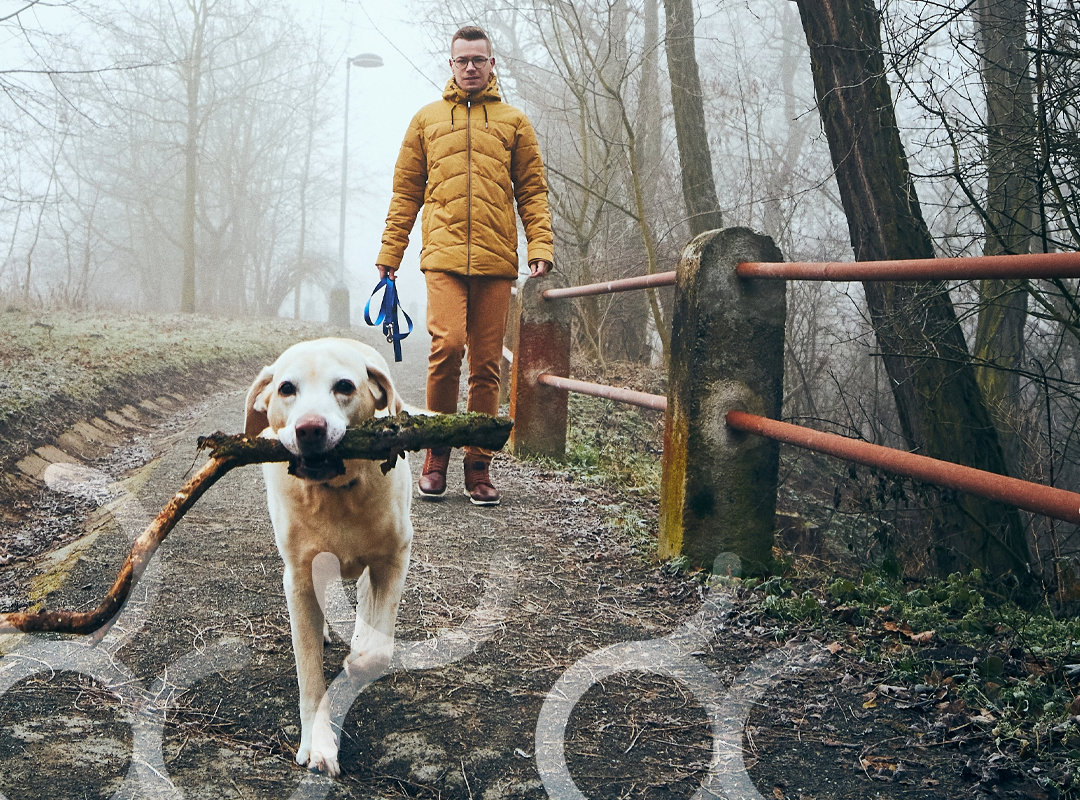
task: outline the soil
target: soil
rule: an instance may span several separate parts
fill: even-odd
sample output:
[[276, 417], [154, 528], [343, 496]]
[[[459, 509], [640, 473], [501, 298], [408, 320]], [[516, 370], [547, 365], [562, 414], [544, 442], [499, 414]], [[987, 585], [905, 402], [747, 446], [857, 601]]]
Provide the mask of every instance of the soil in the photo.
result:
[[[314, 776], [293, 763], [299, 736], [298, 697], [281, 576], [258, 469], [236, 470], [209, 492], [166, 540], [121, 624], [92, 652], [83, 641], [41, 636], [6, 637], [0, 647], [0, 791], [10, 799], [68, 797], [305, 798], [650, 798], [711, 797], [702, 784], [731, 798], [1047, 797], [1034, 770], [995, 751], [990, 726], [952, 697], [950, 686], [892, 686], [848, 633], [778, 625], [748, 590], [711, 586], [656, 564], [615, 521], [628, 506], [652, 523], [657, 511], [650, 501], [575, 482], [571, 474], [499, 455], [492, 470], [504, 498], [499, 508], [473, 508], [465, 498], [455, 459], [445, 500], [413, 503], [416, 543], [397, 630], [401, 654], [388, 673], [356, 697], [342, 723], [339, 779]], [[236, 381], [130, 430], [119, 447], [68, 476], [60, 491], [43, 490], [2, 534], [9, 560], [0, 577], [10, 608], [42, 600], [47, 608], [91, 608], [105, 592], [147, 515], [157, 513], [197, 462], [196, 436], [239, 427], [245, 386]], [[348, 648], [338, 634], [324, 657], [327, 682], [335, 680]], [[422, 376], [398, 367], [406, 399], [416, 402]], [[38, 553], [75, 538], [74, 531], [91, 535], [51, 558]], [[715, 755], [724, 769], [709, 773]]]

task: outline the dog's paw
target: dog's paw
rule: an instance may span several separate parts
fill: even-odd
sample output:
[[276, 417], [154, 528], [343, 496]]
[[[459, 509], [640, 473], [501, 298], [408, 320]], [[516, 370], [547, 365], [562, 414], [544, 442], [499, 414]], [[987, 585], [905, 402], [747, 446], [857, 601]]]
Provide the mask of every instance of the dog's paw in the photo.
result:
[[341, 772], [337, 758], [338, 752], [336, 738], [331, 735], [329, 741], [325, 741], [325, 737], [314, 736], [311, 746], [303, 746], [297, 751], [296, 762], [301, 766], [306, 766], [310, 771], [324, 774], [332, 778], [337, 778]]

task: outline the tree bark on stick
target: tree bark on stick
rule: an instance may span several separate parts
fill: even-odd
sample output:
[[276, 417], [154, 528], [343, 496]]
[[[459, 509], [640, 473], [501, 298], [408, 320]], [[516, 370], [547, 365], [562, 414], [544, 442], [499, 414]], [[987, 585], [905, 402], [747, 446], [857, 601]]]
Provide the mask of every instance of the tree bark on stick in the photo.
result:
[[723, 224], [716, 191], [704, 115], [702, 91], [696, 57], [693, 0], [664, 0], [666, 23], [666, 48], [677, 142], [681, 167], [683, 193], [692, 237], [709, 230], [720, 229]]
[[[871, 0], [797, 0], [811, 55], [815, 89], [857, 260], [935, 258], [931, 237], [925, 224], [898, 130], [881, 47], [879, 15]], [[902, 433], [911, 449], [929, 456], [1001, 474], [1007, 474], [998, 437], [976, 381], [974, 369], [945, 284], [932, 282], [865, 282], [863, 288], [899, 414]], [[962, 494], [952, 502], [942, 502], [933, 526], [931, 548], [941, 574], [978, 568], [997, 580], [1011, 577], [1027, 590], [1033, 586], [1026, 536], [1016, 509]]]
[[[199, 439], [198, 448], [212, 450], [209, 460], [175, 495], [135, 541], [113, 584], [96, 609], [84, 612], [58, 611], [0, 613], [0, 633], [27, 632], [98, 633], [98, 639], [116, 617], [159, 546], [180, 520], [213, 484], [233, 468], [264, 462], [290, 461], [295, 457], [276, 440], [218, 433]], [[471, 445], [494, 450], [501, 449], [508, 439], [513, 425], [511, 420], [478, 413], [412, 416], [403, 412], [395, 416], [375, 419], [349, 430], [332, 454], [339, 459], [362, 459], [383, 461], [383, 472], [393, 468], [404, 452], [439, 447], [460, 447]]]

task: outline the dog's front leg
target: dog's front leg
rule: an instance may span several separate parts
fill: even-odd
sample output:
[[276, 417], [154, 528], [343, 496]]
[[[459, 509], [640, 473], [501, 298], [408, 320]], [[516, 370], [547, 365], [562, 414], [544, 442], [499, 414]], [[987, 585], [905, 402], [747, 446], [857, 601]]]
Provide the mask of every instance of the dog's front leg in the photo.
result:
[[366, 683], [376, 680], [387, 670], [393, 654], [395, 624], [408, 567], [409, 549], [407, 545], [401, 553], [387, 562], [369, 566], [357, 581], [356, 623], [351, 642], [351, 651], [344, 664], [347, 674]]
[[309, 563], [304, 570], [285, 569], [284, 586], [290, 617], [290, 623], [299, 689], [302, 730], [300, 746], [296, 755], [296, 762], [335, 777], [339, 774], [337, 737], [330, 723], [329, 707], [323, 670], [323, 631], [324, 619], [312, 579], [311, 568]]

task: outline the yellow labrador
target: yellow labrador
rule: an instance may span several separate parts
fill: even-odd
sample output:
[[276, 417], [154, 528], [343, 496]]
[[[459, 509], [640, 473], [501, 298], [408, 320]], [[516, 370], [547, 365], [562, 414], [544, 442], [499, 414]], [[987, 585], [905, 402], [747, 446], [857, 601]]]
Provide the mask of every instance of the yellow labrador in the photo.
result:
[[293, 462], [263, 465], [269, 510], [278, 549], [284, 562], [284, 580], [299, 687], [302, 734], [296, 762], [332, 776], [339, 775], [337, 736], [331, 725], [323, 669], [323, 643], [330, 633], [324, 617], [326, 584], [336, 570], [327, 567], [327, 552], [339, 561], [341, 577], [357, 580], [357, 618], [345, 669], [359, 680], [374, 680], [386, 670], [393, 652], [395, 622], [408, 567], [413, 530], [410, 519], [411, 479], [407, 461], [401, 461], [384, 475], [376, 461], [334, 459], [331, 452], [350, 425], [402, 409], [384, 359], [371, 347], [348, 339], [322, 339], [293, 345], [259, 375], [246, 396], [245, 435], [277, 438], [296, 457]]

